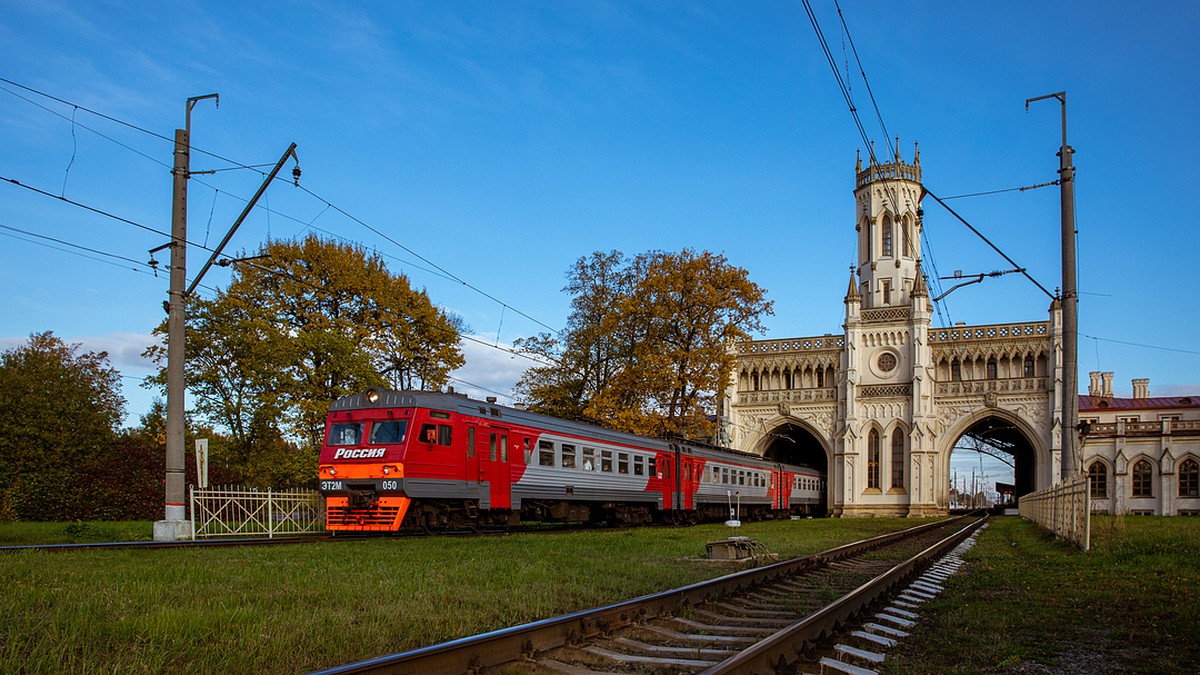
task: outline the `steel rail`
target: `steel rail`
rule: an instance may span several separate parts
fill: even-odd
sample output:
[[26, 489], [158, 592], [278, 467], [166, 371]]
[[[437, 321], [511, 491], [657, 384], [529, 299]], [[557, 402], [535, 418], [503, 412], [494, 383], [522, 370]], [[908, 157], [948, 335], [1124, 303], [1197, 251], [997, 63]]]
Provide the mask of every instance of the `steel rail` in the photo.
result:
[[296, 544], [331, 540], [327, 535], [290, 537], [218, 539], [206, 540], [103, 542], [0, 546], [0, 553], [13, 553], [27, 551], [62, 552], [82, 550], [201, 548], [239, 546], [259, 546]]
[[952, 534], [830, 604], [731, 657], [703, 671], [701, 675], [717, 675], [731, 673], [752, 675], [783, 673], [800, 657], [801, 653], [823, 639], [832, 635], [862, 610], [918, 573], [936, 559], [956, 546], [984, 523], [988, 518], [979, 518]]
[[818, 553], [728, 575], [598, 608], [542, 620], [400, 653], [318, 671], [312, 675], [340, 675], [354, 673], [420, 674], [435, 673], [467, 673], [532, 657], [539, 653], [603, 635], [633, 623], [639, 623], [767, 582], [801, 572], [822, 568], [833, 562], [964, 520], [971, 516], [960, 516], [954, 519], [937, 521], [847, 544]]

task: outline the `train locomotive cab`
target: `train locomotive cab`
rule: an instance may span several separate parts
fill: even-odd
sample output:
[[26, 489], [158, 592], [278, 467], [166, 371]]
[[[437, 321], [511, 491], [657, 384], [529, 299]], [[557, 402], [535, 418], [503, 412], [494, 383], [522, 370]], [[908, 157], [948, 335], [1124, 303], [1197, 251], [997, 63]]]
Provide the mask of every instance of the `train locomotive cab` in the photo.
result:
[[319, 487], [326, 500], [326, 526], [329, 531], [395, 531], [403, 520], [411, 502], [404, 489], [406, 454], [411, 447], [419, 445], [419, 434], [432, 435], [436, 443], [438, 425], [420, 421], [414, 406], [400, 407], [395, 402], [381, 399], [395, 397], [395, 393], [370, 388], [363, 394], [339, 400], [329, 413], [325, 440], [320, 452]]

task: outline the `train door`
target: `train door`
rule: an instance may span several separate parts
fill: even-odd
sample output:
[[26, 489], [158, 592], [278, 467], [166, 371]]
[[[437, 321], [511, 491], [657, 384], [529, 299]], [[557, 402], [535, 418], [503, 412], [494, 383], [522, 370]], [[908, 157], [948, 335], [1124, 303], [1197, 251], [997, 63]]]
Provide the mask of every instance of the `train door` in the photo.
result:
[[694, 499], [694, 495], [696, 491], [696, 476], [697, 462], [693, 456], [685, 455], [681, 453], [679, 471], [680, 500], [679, 504], [681, 509], [690, 510], [695, 509]]
[[511, 485], [509, 467], [509, 429], [493, 427], [487, 430], [486, 453], [481, 442], [478, 454], [479, 472], [480, 480], [489, 482], [491, 508], [509, 508], [511, 504]]
[[468, 426], [466, 432], [467, 438], [465, 452], [465, 469], [464, 478], [468, 493], [478, 495], [480, 502], [480, 508], [490, 509], [490, 495], [488, 491], [480, 489], [480, 483], [487, 480], [479, 457], [480, 442], [479, 437], [481, 432], [477, 426]]
[[674, 460], [673, 456], [663, 453], [657, 453], [654, 459], [655, 469], [652, 476], [653, 480], [651, 484], [655, 486], [655, 491], [662, 495], [662, 509], [667, 510], [675, 509], [675, 493], [672, 468]]

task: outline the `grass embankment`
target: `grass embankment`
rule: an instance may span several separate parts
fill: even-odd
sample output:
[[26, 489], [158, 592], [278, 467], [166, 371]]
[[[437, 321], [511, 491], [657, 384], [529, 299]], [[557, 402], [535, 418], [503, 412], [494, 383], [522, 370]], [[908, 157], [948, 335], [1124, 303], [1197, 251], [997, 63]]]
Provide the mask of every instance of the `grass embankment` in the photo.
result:
[[149, 521], [128, 521], [126, 522], [68, 522], [46, 523], [0, 522], [0, 546], [11, 546], [116, 542], [149, 541], [153, 536], [153, 523]]
[[0, 598], [0, 672], [300, 672], [347, 663], [627, 599], [727, 573], [729, 568], [683, 559], [704, 555], [704, 543], [734, 534], [749, 536], [785, 558], [810, 553], [879, 533], [916, 525], [921, 521], [898, 519], [819, 520], [746, 524], [737, 532], [720, 525], [471, 538], [402, 538], [323, 542], [280, 547], [185, 550], [98, 550], [0, 554], [0, 576], [6, 583]]
[[995, 519], [964, 558], [971, 562], [966, 571], [947, 580], [947, 591], [924, 608], [921, 624], [889, 657], [890, 673], [1043, 673], [1171, 673], [1200, 672], [1200, 540], [1200, 518], [1117, 517], [1103, 516], [1092, 518], [1092, 550], [1085, 554], [1043, 533], [1029, 523], [1013, 517]]

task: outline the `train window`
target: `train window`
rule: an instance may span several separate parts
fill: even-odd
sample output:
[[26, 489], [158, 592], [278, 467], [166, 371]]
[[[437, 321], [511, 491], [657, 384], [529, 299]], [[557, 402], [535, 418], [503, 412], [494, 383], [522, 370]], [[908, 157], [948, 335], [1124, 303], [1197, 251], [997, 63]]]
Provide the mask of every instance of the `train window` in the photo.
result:
[[656, 457], [652, 456], [648, 458], [648, 467], [649, 475], [656, 477], [658, 473], [657, 468]]
[[507, 463], [508, 459], [508, 454], [507, 435], [500, 435], [500, 461]]
[[554, 442], [543, 440], [538, 442], [539, 456], [539, 466], [555, 466], [555, 453]]
[[438, 425], [438, 441], [439, 445], [446, 446], [452, 445], [452, 427], [448, 425]]
[[742, 486], [746, 485], [746, 473], [743, 471], [739, 471], [738, 476], [738, 482], [737, 484]]
[[576, 468], [576, 447], [571, 444], [562, 444], [562, 458], [561, 467], [572, 469]]
[[437, 442], [437, 426], [433, 424], [423, 424], [421, 430], [419, 439], [423, 443], [432, 444]]
[[532, 455], [532, 451], [531, 440], [528, 438], [523, 439], [524, 458], [524, 462], [527, 466], [531, 464]]
[[618, 474], [630, 474], [630, 458], [628, 453], [620, 452], [622, 453], [618, 453]]
[[583, 447], [583, 458], [582, 469], [585, 471], [595, 471], [595, 452], [594, 448], [588, 447]]
[[721, 482], [726, 484], [730, 484], [730, 479], [729, 468], [723, 467], [721, 471], [722, 475], [722, 479]]
[[489, 457], [490, 461], [496, 461], [497, 457], [497, 434], [491, 433], [489, 436]]
[[719, 478], [720, 470], [718, 466], [712, 466], [710, 474], [709, 482], [715, 483], [719, 482]]
[[362, 423], [334, 423], [331, 428], [329, 438], [329, 445], [357, 445], [360, 443], [362, 431]]
[[470, 457], [475, 457], [476, 430], [473, 426], [468, 428], [468, 433], [467, 456]]
[[407, 425], [407, 420], [390, 420], [386, 421], [376, 421], [372, 423], [370, 434], [370, 443], [377, 444], [384, 444], [403, 443], [405, 439], [405, 433]]
[[601, 450], [601, 471], [611, 473], [613, 470], [613, 454], [611, 450]]
[[645, 458], [639, 455], [635, 455], [633, 458], [633, 463], [634, 475], [641, 476], [645, 475]]

